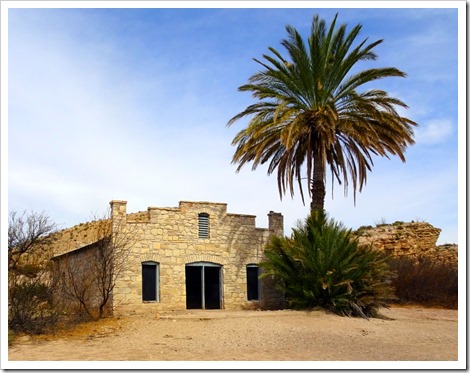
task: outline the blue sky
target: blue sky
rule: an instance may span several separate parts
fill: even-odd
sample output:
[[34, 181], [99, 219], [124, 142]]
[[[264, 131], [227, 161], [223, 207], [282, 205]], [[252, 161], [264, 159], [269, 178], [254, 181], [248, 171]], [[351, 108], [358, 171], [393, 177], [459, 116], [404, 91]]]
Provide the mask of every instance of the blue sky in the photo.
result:
[[408, 149], [405, 164], [397, 159], [375, 159], [373, 171], [368, 176], [367, 184], [354, 202], [352, 191], [344, 198], [342, 186], [328, 187], [325, 206], [331, 216], [351, 228], [383, 222], [422, 220], [442, 229], [438, 243], [458, 242], [458, 137], [465, 134], [464, 123], [458, 123], [458, 27], [458, 11], [453, 1], [448, 8], [423, 8], [405, 9], [339, 8], [288, 8], [288, 1], [283, 9], [265, 7], [225, 9], [218, 2], [210, 9], [113, 9], [61, 8], [61, 1], [55, 8], [10, 8], [8, 12], [8, 123], [2, 122], [2, 136], [8, 129], [8, 211], [44, 211], [63, 228], [89, 220], [93, 214], [104, 214], [111, 199], [128, 200], [128, 212], [144, 211], [150, 206], [173, 207], [181, 200], [227, 202], [229, 212], [255, 214], [260, 227], [267, 227], [266, 214], [271, 210], [282, 212], [285, 218], [285, 233], [289, 234], [296, 221], [306, 217], [309, 205], [304, 206], [298, 193], [291, 199], [289, 194], [280, 201], [275, 174], [267, 177], [265, 166], [252, 172], [249, 166], [237, 174], [231, 160], [234, 150], [230, 142], [246, 121], [226, 128], [227, 121], [254, 101], [249, 95], [236, 90], [261, 68], [252, 60], [262, 56], [271, 46], [283, 52], [280, 42], [286, 35], [285, 27], [288, 23], [307, 36], [313, 15], [317, 13], [329, 22], [339, 12], [339, 23], [364, 25], [358, 40], [385, 40], [376, 50], [379, 59], [371, 65], [363, 65], [358, 68], [392, 66], [407, 72], [408, 78], [379, 81], [376, 86], [407, 102], [409, 109], [403, 114], [420, 124], [415, 136], [416, 144]]

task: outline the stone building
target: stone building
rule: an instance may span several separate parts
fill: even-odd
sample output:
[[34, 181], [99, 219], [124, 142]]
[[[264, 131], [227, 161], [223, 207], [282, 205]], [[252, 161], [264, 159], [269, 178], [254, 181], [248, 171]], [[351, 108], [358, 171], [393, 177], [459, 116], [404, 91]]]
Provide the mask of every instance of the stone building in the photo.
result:
[[[260, 269], [259, 264], [263, 258], [265, 245], [272, 234], [283, 235], [283, 215], [271, 211], [268, 215], [268, 228], [258, 228], [254, 225], [256, 216], [228, 213], [226, 203], [194, 202], [180, 202], [178, 207], [172, 208], [149, 207], [146, 212], [127, 214], [125, 201], [110, 201], [111, 211], [108, 221], [112, 238], [118, 234], [129, 238], [126, 262], [116, 279], [109, 303], [113, 314], [122, 314], [147, 311], [197, 309], [226, 309], [279, 308], [283, 302], [283, 296], [268, 277], [259, 279]], [[99, 226], [98, 222], [90, 222], [61, 232], [54, 260], [58, 268], [73, 256], [75, 263], [89, 260], [91, 253], [98, 251], [103, 238], [96, 234]]]

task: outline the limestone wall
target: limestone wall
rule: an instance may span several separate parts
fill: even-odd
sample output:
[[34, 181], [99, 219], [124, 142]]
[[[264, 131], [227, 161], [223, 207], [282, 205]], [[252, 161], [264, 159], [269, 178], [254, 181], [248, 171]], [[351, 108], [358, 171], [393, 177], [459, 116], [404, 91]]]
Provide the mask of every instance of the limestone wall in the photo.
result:
[[91, 244], [102, 238], [101, 232], [105, 230], [111, 231], [105, 227], [110, 222], [106, 220], [98, 220], [79, 224], [73, 227], [62, 230], [54, 234], [54, 255], [60, 255]]
[[[110, 216], [107, 216], [103, 219], [99, 220], [99, 219], [87, 222], [81, 223], [72, 227], [61, 230], [53, 234], [54, 242], [54, 255], [57, 256], [89, 245], [105, 237], [111, 236], [111, 223]], [[126, 220], [131, 221], [148, 221], [148, 211], [132, 213], [126, 215]], [[125, 213], [126, 209], [126, 201], [115, 201], [119, 203], [122, 202], [120, 207]]]
[[[215, 263], [222, 266], [222, 309], [237, 309], [253, 306], [252, 302], [247, 302], [246, 264], [258, 264], [263, 258], [264, 247], [273, 232], [283, 233], [282, 215], [271, 212], [269, 216], [270, 229], [260, 229], [255, 226], [255, 216], [227, 213], [227, 205], [222, 203], [194, 202], [181, 202], [177, 208], [163, 208], [149, 207], [146, 214], [127, 215], [125, 209], [125, 201], [112, 201], [113, 224], [126, 234], [134, 237], [127, 268], [116, 284], [114, 291], [115, 313], [121, 313], [168, 309], [186, 309], [185, 264], [199, 262]], [[159, 302], [142, 302], [142, 266], [143, 262], [159, 262]], [[255, 305], [273, 307], [283, 300], [280, 294], [273, 293], [268, 280], [262, 287], [263, 292], [260, 303]], [[198, 216], [201, 212], [209, 214], [209, 239], [198, 238]]]

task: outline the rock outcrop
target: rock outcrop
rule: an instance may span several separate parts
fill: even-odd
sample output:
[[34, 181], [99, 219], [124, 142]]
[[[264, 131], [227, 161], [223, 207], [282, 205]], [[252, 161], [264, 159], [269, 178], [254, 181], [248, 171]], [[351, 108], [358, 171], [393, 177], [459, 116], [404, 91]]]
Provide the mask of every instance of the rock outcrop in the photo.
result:
[[418, 257], [424, 255], [431, 257], [434, 260], [457, 266], [458, 258], [458, 247], [456, 244], [436, 245], [441, 229], [437, 228], [426, 222], [402, 222], [398, 221], [392, 224], [379, 224], [375, 227], [369, 226], [363, 226], [354, 232], [358, 238], [360, 243], [365, 245], [369, 244], [378, 249], [384, 250], [392, 255], [397, 256], [407, 255], [413, 257]]

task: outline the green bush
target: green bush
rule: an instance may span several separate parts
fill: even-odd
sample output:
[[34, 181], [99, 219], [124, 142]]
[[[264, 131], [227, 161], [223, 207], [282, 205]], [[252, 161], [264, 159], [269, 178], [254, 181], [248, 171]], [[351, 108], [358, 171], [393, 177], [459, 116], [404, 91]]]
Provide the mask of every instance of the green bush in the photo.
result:
[[266, 259], [261, 265], [264, 269], [263, 276], [271, 275], [278, 279], [285, 293], [288, 304], [294, 308], [308, 308], [319, 306], [341, 315], [367, 317], [377, 316], [377, 310], [381, 307], [388, 307], [388, 302], [393, 296], [393, 289], [390, 284], [391, 273], [386, 262], [385, 256], [369, 247], [359, 247], [358, 241], [352, 237], [351, 230], [345, 228], [341, 223], [337, 223], [327, 217], [326, 213], [322, 211], [314, 211], [306, 220], [304, 224], [299, 224], [290, 238], [273, 237], [266, 250]]
[[389, 266], [395, 273], [392, 284], [396, 290], [397, 302], [403, 304], [414, 304], [426, 306], [438, 306], [453, 309], [457, 309], [458, 301], [458, 273], [457, 269], [450, 265], [434, 261], [430, 258], [425, 256], [414, 258], [404, 256], [389, 259]]

